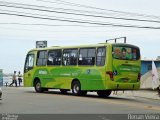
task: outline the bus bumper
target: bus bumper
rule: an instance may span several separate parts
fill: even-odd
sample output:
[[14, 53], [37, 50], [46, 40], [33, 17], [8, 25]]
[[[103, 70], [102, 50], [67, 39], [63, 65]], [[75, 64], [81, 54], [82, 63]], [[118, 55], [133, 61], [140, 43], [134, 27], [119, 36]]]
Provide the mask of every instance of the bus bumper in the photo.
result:
[[140, 89], [140, 83], [139, 82], [137, 83], [111, 83], [105, 87], [108, 89], [113, 90], [136, 90]]

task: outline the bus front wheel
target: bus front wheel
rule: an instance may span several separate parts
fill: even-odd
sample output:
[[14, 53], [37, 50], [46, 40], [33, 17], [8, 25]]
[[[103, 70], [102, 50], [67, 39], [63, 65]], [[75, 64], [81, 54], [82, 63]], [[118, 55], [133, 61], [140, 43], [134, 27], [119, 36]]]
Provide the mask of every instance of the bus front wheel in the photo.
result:
[[41, 85], [40, 81], [36, 81], [35, 84], [35, 91], [39, 93], [42, 93], [43, 91], [42, 87], [41, 89]]
[[72, 84], [72, 91], [73, 95], [78, 95], [76, 96], [80, 95], [81, 91], [81, 87], [79, 82], [78, 81], [74, 81]]
[[97, 91], [98, 96], [101, 97], [107, 97], [111, 94], [111, 90], [99, 90], [101, 91]]

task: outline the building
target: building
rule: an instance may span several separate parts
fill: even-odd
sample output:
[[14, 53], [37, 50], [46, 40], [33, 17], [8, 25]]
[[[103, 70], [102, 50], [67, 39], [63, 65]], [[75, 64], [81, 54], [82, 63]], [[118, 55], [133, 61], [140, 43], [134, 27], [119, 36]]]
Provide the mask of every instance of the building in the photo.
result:
[[[152, 88], [152, 60], [141, 60], [141, 76], [142, 74], [141, 81], [141, 88]], [[157, 68], [158, 74], [159, 77], [160, 75], [160, 60], [158, 59], [153, 61], [155, 62], [155, 64]]]

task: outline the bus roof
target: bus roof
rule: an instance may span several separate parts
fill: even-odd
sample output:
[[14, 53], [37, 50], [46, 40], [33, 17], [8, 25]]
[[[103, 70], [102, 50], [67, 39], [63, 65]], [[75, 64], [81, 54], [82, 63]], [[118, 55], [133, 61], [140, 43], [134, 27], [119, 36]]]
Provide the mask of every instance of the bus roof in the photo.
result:
[[45, 50], [58, 49], [62, 49], [75, 48], [82, 48], [91, 47], [89, 48], [94, 47], [98, 47], [112, 45], [119, 45], [126, 46], [130, 45], [128, 46], [138, 47], [131, 44], [121, 43], [99, 43], [97, 44], [91, 44], [81, 45], [77, 45], [73, 46], [75, 45], [71, 46], [54, 46], [43, 48], [36, 48], [29, 51], [29, 52], [34, 51]]

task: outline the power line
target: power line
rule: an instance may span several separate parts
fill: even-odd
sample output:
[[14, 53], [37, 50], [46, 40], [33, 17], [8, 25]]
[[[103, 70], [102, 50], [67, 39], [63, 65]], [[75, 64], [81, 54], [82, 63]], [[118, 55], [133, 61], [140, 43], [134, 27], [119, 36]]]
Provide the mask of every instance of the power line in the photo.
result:
[[[62, 19], [63, 21], [63, 19], [68, 20], [74, 20], [79, 21], [90, 22], [103, 23], [105, 22], [100, 21], [96, 21], [86, 20], [85, 21], [82, 19], [78, 19], [72, 18], [62, 17], [52, 16], [46, 15], [36, 14], [23, 12], [15, 11], [8, 10], [4, 10], [0, 9], [0, 11], [8, 12], [11, 13], [22, 14], [29, 15], [27, 14], [40, 17], [44, 17], [45, 16], [46, 17], [53, 18], [53, 17], [58, 19]], [[110, 24], [111, 23], [106, 23], [105, 21], [106, 24]]]
[[28, 7], [24, 7], [12, 5], [0, 5], [1, 6], [8, 7], [19, 8], [24, 9], [35, 10], [49, 12], [60, 13], [64, 14], [77, 15], [83, 16], [94, 17], [103, 18], [107, 18], [121, 20], [133, 21], [144, 22], [149, 22], [160, 23], [160, 21], [155, 20], [151, 20], [139, 19], [128, 18], [116, 17], [105, 16], [97, 15], [83, 14], [79, 13], [67, 12], [57, 11], [53, 10], [41, 9]]
[[4, 3], [18, 5], [27, 6], [32, 7], [30, 6], [35, 7], [41, 8], [54, 9], [66, 11], [71, 11], [84, 13], [88, 13], [97, 14], [101, 14], [106, 15], [107, 14], [108, 16], [109, 13], [104, 12], [90, 11], [83, 10], [69, 9], [61, 8], [53, 7], [43, 6], [37, 5], [25, 4], [12, 2], [0, 1], [0, 2], [6, 4]]
[[[22, 3], [8, 2], [4, 1], [0, 1], [2, 3], [12, 4], [17, 5], [27, 6], [32, 7], [30, 6], [35, 7], [42, 8], [53, 9], [51, 10], [55, 9], [53, 10], [58, 9], [56, 10], [70, 11], [78, 12], [85, 13], [100, 14], [105, 15], [112, 14], [114, 13], [99, 12], [91, 10], [93, 11], [89, 11], [83, 10], [71, 9], [59, 8], [55, 7], [51, 7], [39, 5], [26, 4]], [[147, 16], [153, 17], [155, 20], [155, 17], [160, 19], [160, 16], [156, 16], [144, 14]], [[133, 18], [133, 14], [140, 14], [138, 13], [131, 13], [131, 14]], [[60, 2], [61, 1], [62, 3], [62, 0], [57, 0]], [[106, 9], [105, 9], [106, 11], [108, 10]], [[126, 12], [126, 13], [130, 14], [127, 12]], [[122, 12], [124, 11], [119, 11]], [[43, 1], [45, 0], [41, 0]], [[143, 17], [145, 17], [144, 15]]]
[[94, 25], [92, 24], [97, 25], [107, 26], [122, 27], [133, 28], [137, 28], [152, 29], [160, 29], [160, 27], [155, 27], [143, 26], [129, 25], [116, 24], [108, 23], [104, 23], [90, 22], [84, 21], [70, 20], [63, 19], [53, 18], [43, 17], [28, 15], [18, 14], [14, 13], [0, 12], [0, 14], [8, 15], [17, 16], [24, 17], [33, 18], [47, 20], [51, 20], [62, 21], [66, 22], [81, 23], [90, 24]]
[[[56, 30], [51, 30], [39, 29], [35, 29], [33, 30], [33, 29], [19, 28], [5, 27], [1, 27], [0, 25], [0, 29], [3, 29], [12, 30], [10, 29], [19, 30], [32, 31], [37, 31], [41, 32], [39, 31], [43, 32], [41, 31], [46, 32], [53, 32], [51, 33], [56, 32], [109, 32], [107, 31], [89, 31], [91, 30], [87, 31], [89, 30], [83, 31], [79, 30], [81, 31], [69, 30], [71, 31], [67, 30], [66, 31], [58, 30], [60, 31]], [[111, 32], [113, 32], [112, 30]]]
[[131, 12], [127, 12], [115, 10], [100, 8], [92, 6], [79, 4], [65, 1], [63, 0], [56, 0], [52, 1], [46, 0], [36, 0], [38, 1], [50, 3], [63, 4], [64, 5], [75, 6], [79, 7], [88, 8], [99, 10], [104, 11], [108, 11], [116, 13], [125, 14], [130, 15], [134, 15], [144, 17], [149, 17], [160, 18], [160, 16], [151, 15], [143, 14], [135, 13]]
[[106, 27], [104, 26], [94, 26], [80, 25], [65, 25], [53, 24], [55, 25], [51, 24], [34, 24], [20, 23], [0, 23], [0, 25], [6, 25], [10, 24], [15, 25], [26, 25], [33, 26], [31, 25], [36, 26], [45, 26], [49, 27], [47, 26], [54, 27], [64, 27], [62, 26], [67, 27], [69, 26], [70, 28], [70, 26], [77, 27]]
[[[33, 29], [20, 28], [6, 27], [7, 26], [3, 27], [0, 26], [0, 30], [1, 29], [5, 30], [3, 29], [9, 30], [14, 29], [15, 30], [19, 30], [32, 31], [46, 32], [53, 32], [51, 33], [56, 32], [93, 32], [91, 33], [96, 32], [106, 32], [104, 33], [109, 32], [117, 32], [115, 31], [119, 32], [119, 30], [118, 29], [114, 30], [105, 30], [101, 31], [103, 30], [97, 30], [99, 31], [95, 30], [91, 30], [93, 31], [89, 30], [82, 31], [80, 30], [81, 31], [77, 30], [79, 31], [75, 30], [69, 30], [65, 31], [59, 30], [60, 31], [54, 30], [47, 30], [49, 29], [45, 30], [44, 28], [42, 29], [35, 29], [31, 28]], [[126, 32], [130, 31], [131, 32], [132, 31], [133, 32], [136, 30], [120, 30], [123, 31], [128, 31]]]

